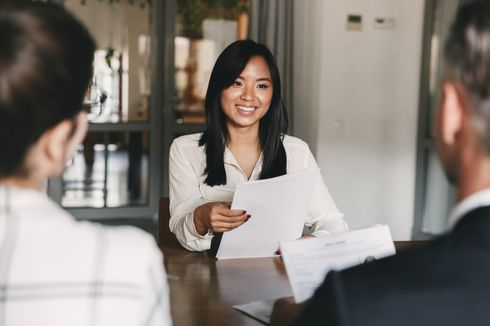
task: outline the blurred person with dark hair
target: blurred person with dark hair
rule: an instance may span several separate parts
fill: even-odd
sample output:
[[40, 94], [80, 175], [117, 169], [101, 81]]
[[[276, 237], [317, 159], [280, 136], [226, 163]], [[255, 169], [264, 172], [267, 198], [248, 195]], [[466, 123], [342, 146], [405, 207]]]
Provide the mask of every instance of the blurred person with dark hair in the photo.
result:
[[83, 139], [87, 130], [87, 115], [82, 109], [82, 101], [91, 78], [93, 56], [95, 45], [87, 30], [71, 15], [61, 7], [44, 3], [17, 0], [0, 3], [0, 299], [0, 325], [132, 325], [170, 325], [168, 288], [161, 254], [150, 235], [131, 227], [110, 228], [86, 222], [78, 222], [48, 198], [43, 189], [47, 179], [61, 174], [67, 162]]
[[442, 96], [435, 121], [436, 143], [440, 160], [450, 181], [457, 185], [457, 203], [449, 219], [450, 230], [426, 246], [339, 272], [335, 271], [328, 273], [324, 282], [306, 303], [296, 304], [289, 298], [276, 301], [271, 320], [273, 325], [318, 325], [409, 326], [489, 325], [490, 321], [490, 143], [490, 1], [474, 1], [460, 7], [445, 46], [446, 76], [441, 89]]

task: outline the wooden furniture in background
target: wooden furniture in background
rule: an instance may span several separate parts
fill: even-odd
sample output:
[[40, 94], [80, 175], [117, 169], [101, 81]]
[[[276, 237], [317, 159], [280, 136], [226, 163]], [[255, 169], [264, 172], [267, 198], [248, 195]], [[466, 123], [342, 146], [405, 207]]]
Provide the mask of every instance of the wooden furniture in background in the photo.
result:
[[163, 244], [167, 244], [179, 246], [178, 241], [173, 233], [170, 231], [169, 226], [170, 215], [169, 208], [169, 197], [161, 197], [159, 201], [158, 227], [158, 235], [157, 240], [161, 249]]

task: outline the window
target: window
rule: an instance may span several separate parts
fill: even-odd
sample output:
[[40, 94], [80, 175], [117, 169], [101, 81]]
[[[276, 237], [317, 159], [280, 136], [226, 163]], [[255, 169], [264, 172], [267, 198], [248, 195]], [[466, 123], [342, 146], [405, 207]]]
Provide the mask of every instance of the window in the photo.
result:
[[[161, 5], [159, 1], [141, 0], [64, 0], [61, 4], [83, 22], [96, 41], [97, 48], [94, 54], [93, 77], [84, 102], [90, 106], [89, 119], [89, 131], [86, 138], [61, 177], [50, 181], [49, 188], [49, 195], [78, 218], [152, 218], [156, 216], [158, 200], [161, 194], [162, 154], [161, 138], [162, 114], [162, 71], [156, 68], [163, 66], [163, 56], [156, 57], [155, 50], [162, 52], [162, 44], [152, 43], [152, 35], [159, 35], [164, 11], [155, 14], [156, 7]], [[156, 93], [151, 91], [157, 87]]]
[[443, 77], [443, 71], [442, 48], [459, 4], [461, 0], [427, 0], [426, 8], [423, 65], [421, 81], [421, 94], [419, 118], [418, 156], [415, 217], [413, 239], [425, 239], [440, 234], [446, 230], [446, 222], [451, 209], [454, 204], [455, 190], [448, 182], [438, 159], [434, 144], [433, 117], [438, 105], [440, 88]]

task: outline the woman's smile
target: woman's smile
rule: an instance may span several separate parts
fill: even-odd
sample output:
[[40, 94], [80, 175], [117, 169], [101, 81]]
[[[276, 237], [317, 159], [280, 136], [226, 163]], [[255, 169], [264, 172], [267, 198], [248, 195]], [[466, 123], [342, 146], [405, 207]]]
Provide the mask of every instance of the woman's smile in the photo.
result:
[[237, 109], [242, 113], [248, 115], [254, 113], [254, 111], [258, 108], [254, 106], [250, 106], [236, 105]]

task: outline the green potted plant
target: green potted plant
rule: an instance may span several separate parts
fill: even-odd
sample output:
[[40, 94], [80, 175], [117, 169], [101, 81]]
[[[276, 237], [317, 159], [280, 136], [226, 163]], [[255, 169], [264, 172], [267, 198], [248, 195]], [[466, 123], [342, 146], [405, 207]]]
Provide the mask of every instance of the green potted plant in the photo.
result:
[[[98, 0], [96, 1], [103, 2], [107, 2], [108, 4], [119, 3], [119, 2], [124, 1], [130, 4], [131, 5], [137, 5], [141, 7], [141, 8], [145, 8], [146, 6], [150, 4], [151, 0]], [[93, 0], [80, 0], [80, 3], [84, 5], [88, 2], [86, 1], [95, 1]]]
[[242, 15], [248, 11], [249, 6], [249, 0], [178, 0], [177, 13], [178, 34], [193, 39], [197, 39], [202, 38], [203, 34], [202, 27], [203, 20], [211, 18], [218, 19], [237, 20]]

